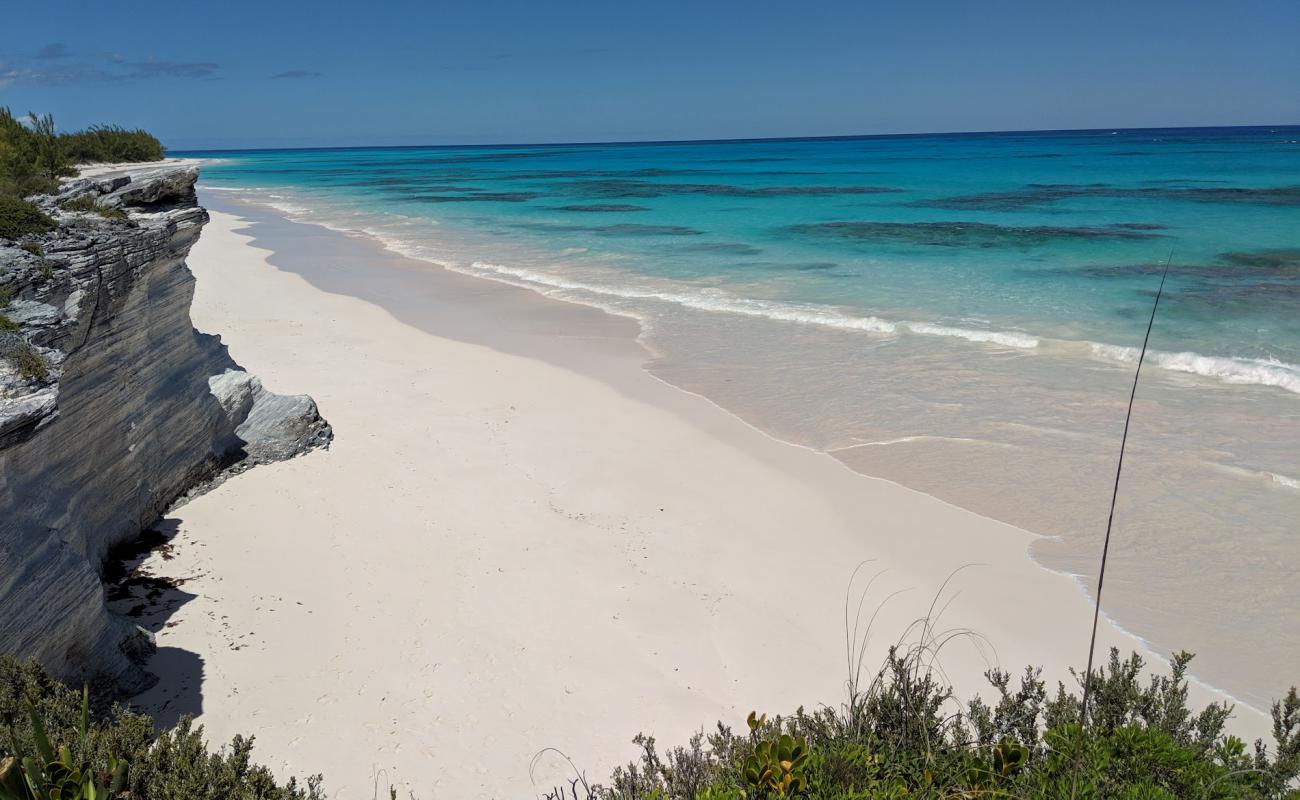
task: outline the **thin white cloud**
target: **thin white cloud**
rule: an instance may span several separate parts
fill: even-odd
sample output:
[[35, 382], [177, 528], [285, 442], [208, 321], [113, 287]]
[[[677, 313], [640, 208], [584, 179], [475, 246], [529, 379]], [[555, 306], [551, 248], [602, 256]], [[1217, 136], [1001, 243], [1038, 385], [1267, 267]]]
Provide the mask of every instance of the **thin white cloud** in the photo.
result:
[[63, 43], [56, 42], [43, 45], [32, 57], [37, 60], [53, 60], [66, 58], [71, 55], [70, 49]]
[[120, 77], [125, 79], [138, 78], [167, 77], [180, 78], [203, 78], [212, 77], [221, 68], [218, 64], [211, 62], [177, 62], [150, 59], [142, 62], [121, 62], [132, 71]]
[[103, 58], [108, 64], [63, 61], [68, 51], [61, 45], [48, 45], [30, 60], [0, 61], [0, 87], [16, 85], [57, 86], [77, 83], [143, 80], [162, 78], [185, 79], [215, 79], [221, 66], [213, 62], [184, 62], [160, 60], [152, 58], [141, 61], [129, 61], [115, 53]]

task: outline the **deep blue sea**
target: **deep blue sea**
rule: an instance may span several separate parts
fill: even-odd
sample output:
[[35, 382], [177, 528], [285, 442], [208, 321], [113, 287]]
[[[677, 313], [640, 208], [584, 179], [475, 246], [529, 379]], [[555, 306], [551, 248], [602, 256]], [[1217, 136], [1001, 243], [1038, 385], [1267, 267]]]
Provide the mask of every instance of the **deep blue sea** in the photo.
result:
[[[1199, 675], [1258, 705], [1294, 682], [1300, 647], [1300, 588], [1293, 577], [1300, 558], [1300, 127], [975, 134], [727, 142], [248, 151], [181, 154], [219, 160], [204, 167], [203, 190], [273, 205], [297, 219], [376, 237], [406, 255], [641, 319], [655, 374], [712, 399], [774, 435], [831, 453], [855, 470], [888, 478], [1041, 534], [1034, 555], [1047, 565], [1092, 580], [1132, 369], [1164, 263], [1171, 264], [1136, 412], [1105, 610], [1159, 650], [1197, 650]], [[1256, 654], [1243, 670], [1239, 653]]]

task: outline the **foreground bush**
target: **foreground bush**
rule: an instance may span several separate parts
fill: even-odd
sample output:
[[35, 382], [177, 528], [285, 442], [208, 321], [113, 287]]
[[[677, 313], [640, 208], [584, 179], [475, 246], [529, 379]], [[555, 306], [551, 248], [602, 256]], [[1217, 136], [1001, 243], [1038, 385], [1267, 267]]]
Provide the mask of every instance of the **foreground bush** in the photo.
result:
[[[73, 771], [84, 772], [104, 790], [94, 797], [145, 800], [323, 800], [319, 775], [308, 780], [305, 788], [292, 781], [280, 786], [266, 768], [251, 762], [253, 739], [239, 736], [214, 753], [203, 739], [203, 729], [185, 718], [177, 727], [155, 734], [152, 719], [115, 705], [83, 728], [84, 695], [53, 680], [37, 666], [0, 656], [0, 720], [5, 727], [0, 746], [0, 799], [35, 800], [37, 794], [23, 790], [21, 780], [33, 774], [68, 777]], [[92, 797], [65, 792], [54, 797]], [[110, 792], [116, 778], [118, 790]]]
[[[934, 679], [925, 649], [892, 650], [884, 667], [840, 708], [769, 719], [752, 714], [739, 734], [723, 724], [661, 754], [652, 737], [635, 737], [642, 751], [639, 761], [616, 770], [607, 785], [587, 785], [582, 777], [545, 795], [552, 800], [743, 800], [802, 797], [835, 800], [1002, 798], [1172, 800], [1176, 798], [1298, 800], [1295, 783], [1300, 773], [1300, 699], [1294, 689], [1273, 707], [1273, 744], [1248, 745], [1224, 731], [1232, 709], [1215, 703], [1195, 713], [1187, 705], [1187, 653], [1173, 658], [1170, 674], [1141, 683], [1145, 665], [1137, 654], [1121, 661], [1117, 650], [1091, 679], [1090, 725], [1080, 731], [1080, 698], [1060, 685], [1050, 695], [1037, 670], [1027, 669], [1014, 686], [1008, 673], [987, 673], [997, 697], [992, 705], [978, 699], [959, 706], [950, 689]], [[320, 776], [280, 786], [266, 768], [251, 762], [253, 738], [238, 737], [214, 753], [190, 720], [157, 734], [149, 717], [115, 706], [86, 723], [86, 696], [55, 681], [35, 665], [0, 656], [0, 718], [8, 734], [0, 745], [0, 800], [34, 800], [38, 797], [89, 798], [92, 794], [28, 792], [21, 781], [36, 776], [68, 786], [98, 785], [93, 797], [141, 800], [324, 800]]]
[[1132, 800], [1272, 798], [1300, 799], [1295, 783], [1300, 771], [1300, 700], [1294, 689], [1273, 707], [1274, 743], [1249, 746], [1224, 731], [1232, 709], [1215, 703], [1195, 714], [1187, 705], [1187, 653], [1174, 657], [1170, 674], [1141, 685], [1144, 664], [1137, 654], [1123, 661], [1113, 649], [1109, 665], [1091, 676], [1090, 725], [1080, 731], [1080, 698], [1061, 685], [1050, 695], [1037, 670], [1028, 669], [1014, 686], [1010, 675], [996, 670], [987, 674], [998, 697], [991, 705], [977, 698], [963, 707], [929, 669], [931, 655], [924, 649], [892, 650], [886, 664], [863, 692], [852, 692], [844, 707], [772, 719], [750, 716], [746, 730], [738, 733], [720, 722], [712, 735], [697, 734], [687, 745], [659, 753], [654, 738], [637, 736], [641, 759], [616, 771], [606, 786], [591, 786], [581, 778], [546, 795], [553, 800], [738, 800], [796, 797], [849, 800], [900, 798], [1128, 798]]

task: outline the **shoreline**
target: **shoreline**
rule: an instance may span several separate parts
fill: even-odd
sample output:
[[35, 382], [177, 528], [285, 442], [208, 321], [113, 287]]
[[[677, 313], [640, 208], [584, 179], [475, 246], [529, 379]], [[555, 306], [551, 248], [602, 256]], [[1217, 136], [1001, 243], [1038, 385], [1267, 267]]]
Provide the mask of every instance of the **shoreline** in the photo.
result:
[[[290, 211], [274, 204], [247, 198], [242, 195], [230, 201], [235, 209], [254, 209], [278, 221], [321, 228], [328, 232], [374, 248], [393, 262], [422, 275], [431, 270], [444, 278], [467, 279], [470, 285], [482, 282], [539, 299], [544, 304], [553, 304], [630, 322], [628, 337], [636, 346], [619, 356], [638, 359], [638, 373], [652, 378], [671, 390], [700, 400], [743, 425], [755, 433], [782, 445], [829, 457], [853, 475], [881, 481], [922, 495], [946, 506], [1019, 531], [1030, 540], [1026, 553], [1036, 566], [1052, 574], [1068, 578], [1091, 606], [1095, 588], [1083, 574], [1052, 565], [1039, 556], [1036, 546], [1055, 543], [1061, 539], [1059, 535], [1040, 533], [1016, 523], [970, 507], [869, 469], [866, 465], [855, 465], [844, 457], [845, 451], [888, 443], [869, 442], [849, 447], [826, 450], [772, 433], [706, 394], [672, 381], [653, 366], [665, 356], [655, 348], [646, 319], [632, 313], [570, 297], [547, 294], [533, 285], [449, 266], [441, 262], [404, 253], [385, 240], [370, 233], [337, 227], [326, 222], [296, 219]], [[1211, 695], [1222, 697], [1264, 719], [1268, 717], [1268, 708], [1250, 704], [1227, 690], [1201, 678], [1192, 670], [1188, 675], [1189, 682]], [[1138, 648], [1152, 654], [1159, 652], [1148, 638], [1124, 625], [1103, 608], [1101, 614], [1104, 622], [1138, 644]], [[554, 348], [508, 351], [571, 367], [563, 361], [565, 353]], [[446, 329], [433, 330], [428, 325], [430, 319], [419, 309], [407, 309], [407, 315], [416, 326], [438, 335], [449, 335]], [[606, 382], [613, 382], [609, 373], [598, 376]], [[224, 190], [218, 190], [218, 197], [228, 198]], [[389, 305], [379, 301], [380, 306], [392, 311]], [[476, 343], [485, 343], [480, 339], [469, 338]]]
[[[785, 713], [801, 703], [834, 702], [841, 696], [843, 626], [834, 624], [852, 563], [874, 556], [913, 587], [920, 609], [886, 609], [879, 630], [899, 630], [923, 609], [946, 575], [963, 564], [986, 560], [988, 567], [961, 572], [955, 621], [992, 639], [1006, 668], [1042, 663], [1049, 681], [1081, 657], [1091, 605], [1075, 580], [1031, 559], [1028, 546], [1035, 536], [894, 483], [853, 471], [837, 459], [800, 445], [787, 444], [644, 369], [633, 322], [575, 303], [555, 303], [530, 291], [443, 270], [387, 251], [379, 242], [243, 209], [240, 219], [218, 209], [190, 261], [199, 281], [194, 321], [202, 329], [222, 333], [233, 353], [272, 388], [290, 383], [312, 391], [337, 432], [335, 450], [241, 475], [168, 515], [179, 530], [175, 560], [154, 567], [167, 572], [193, 572], [191, 600], [159, 636], [159, 646], [198, 654], [204, 693], [227, 691], [202, 720], [216, 739], [241, 731], [258, 734], [261, 757], [297, 775], [324, 768], [329, 789], [364, 794], [368, 780], [331, 773], [346, 753], [373, 751], [395, 782], [424, 789], [439, 765], [469, 762], [484, 772], [478, 783], [457, 786], [462, 793], [515, 795], [527, 785], [527, 759], [541, 747], [558, 746], [597, 778], [630, 758], [637, 729], [680, 742], [716, 719], [737, 724], [751, 708]], [[515, 626], [522, 620], [583, 632], [578, 647], [602, 633], [604, 646], [588, 653], [604, 666], [564, 692], [560, 704], [519, 696], [521, 718], [559, 720], [550, 736], [511, 730], [512, 713], [489, 721], [467, 712], [450, 727], [393, 741], [374, 703], [351, 707], [351, 716], [371, 714], [363, 740], [338, 745], [350, 715], [301, 712], [305, 701], [264, 685], [264, 675], [307, 673], [319, 682], [339, 677], [306, 669], [321, 657], [348, 660], [379, 631], [414, 662], [421, 657], [465, 655], [467, 672], [448, 686], [473, 696], [519, 695], [518, 686], [480, 685], [483, 677], [551, 690], [550, 674], [574, 681], [551, 636]], [[358, 628], [340, 641], [327, 629], [318, 652], [300, 653], [287, 671], [275, 626], [255, 596], [225, 596], [222, 585], [268, 578], [258, 557], [312, 554], [319, 538], [351, 551], [343, 504], [352, 482], [379, 477], [357, 472], [358, 465], [384, 466], [358, 447], [380, 438], [390, 448], [407, 442], [394, 423], [414, 424], [456, 395], [455, 430], [424, 429], [447, 452], [401, 451], [409, 468], [387, 478], [427, 477], [436, 486], [465, 480], [453, 466], [471, 462], [482, 482], [498, 481], [492, 500], [512, 508], [439, 508], [418, 531], [398, 511], [427, 512], [420, 487], [367, 486], [386, 492], [379, 512], [393, 526], [384, 540], [405, 555], [404, 562], [370, 564], [364, 547], [350, 561], [307, 560], [307, 585], [282, 575], [276, 592], [301, 591], [309, 612], [328, 610], [332, 619]], [[426, 618], [419, 630], [463, 637], [460, 650], [435, 643], [405, 651], [400, 628], [362, 608], [335, 606], [309, 580], [347, 576], [329, 571], [361, 564], [370, 598], [434, 612], [412, 593], [410, 563], [455, 571], [456, 564], [426, 563], [430, 547], [463, 548], [465, 530], [475, 531], [495, 562], [534, 590], [514, 598], [538, 607], [501, 608], [501, 596], [447, 591], [445, 600], [501, 623], [509, 632], [488, 628], [542, 652], [541, 663], [497, 675], [507, 649], [464, 638], [483, 634], [480, 616], [472, 624]], [[514, 550], [520, 542], [500, 530], [546, 534], [535, 542], [566, 586], [609, 603], [623, 603], [630, 626], [599, 620], [595, 609], [550, 595], [551, 575]], [[963, 697], [984, 690], [979, 653], [954, 656], [949, 671]], [[437, 671], [387, 677], [382, 652], [364, 665], [373, 680], [408, 678], [384, 687], [397, 693], [438, 684]], [[773, 618], [786, 621], [799, 658], [762, 646]], [[223, 643], [223, 617], [240, 617], [258, 647]], [[1263, 716], [1239, 704], [1235, 727], [1251, 736], [1267, 731]], [[382, 394], [410, 417], [367, 417], [365, 404]], [[844, 565], [843, 575], [774, 570], [773, 563]], [[169, 677], [136, 702], [156, 708], [179, 688]], [[479, 379], [487, 387], [442, 383], [431, 379], [438, 366]], [[1098, 646], [1143, 647], [1108, 621]], [[375, 381], [359, 391], [344, 384], [379, 358]], [[509, 743], [457, 744], [459, 736], [490, 730]], [[670, 496], [685, 509], [653, 512], [654, 497]], [[605, 539], [635, 530], [640, 551]], [[659, 669], [660, 651], [683, 663], [669, 672]], [[317, 714], [340, 728], [313, 732]], [[1194, 686], [1193, 702], [1204, 703], [1212, 692]], [[705, 620], [666, 626], [708, 609]], [[803, 615], [786, 608], [791, 597], [803, 602]], [[629, 642], [655, 644], [653, 658]], [[754, 509], [753, 496], [770, 501], [772, 508]], [[460, 492], [438, 496], [444, 503], [459, 503]], [[687, 666], [690, 685], [673, 676]]]
[[[696, 305], [686, 285], [649, 278], [633, 268], [626, 284], [578, 262], [570, 275], [567, 256], [517, 237], [509, 224], [489, 236], [465, 221], [383, 213], [326, 194], [302, 196], [297, 190], [217, 186], [211, 194], [264, 205], [294, 220], [365, 239], [427, 265], [638, 320], [641, 344], [653, 354], [642, 367], [673, 386], [702, 396], [770, 436], [829, 454], [859, 474], [884, 478], [1037, 535], [1030, 557], [1049, 570], [1082, 577], [1079, 589], [1091, 595], [1133, 366], [1091, 354], [1086, 341], [1045, 340], [1028, 350], [926, 336], [840, 330], [803, 319], [775, 320], [761, 290], [737, 314], [733, 301]], [[1235, 385], [1193, 374], [1147, 368], [1135, 410], [1134, 433], [1119, 499], [1105, 610], [1161, 652], [1195, 651], [1197, 676], [1261, 710], [1284, 691], [1300, 638], [1261, 622], [1286, 617], [1295, 605], [1286, 574], [1296, 496], [1286, 476], [1297, 474], [1284, 443], [1296, 422], [1286, 390]]]

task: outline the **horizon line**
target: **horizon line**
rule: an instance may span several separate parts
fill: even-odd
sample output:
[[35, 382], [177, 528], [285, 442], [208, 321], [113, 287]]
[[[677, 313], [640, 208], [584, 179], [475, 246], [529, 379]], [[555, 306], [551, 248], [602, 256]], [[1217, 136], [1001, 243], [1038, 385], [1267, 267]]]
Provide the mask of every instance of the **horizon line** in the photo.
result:
[[658, 145], [688, 145], [812, 141], [842, 141], [874, 139], [996, 135], [1116, 133], [1123, 132], [1261, 129], [1277, 129], [1300, 128], [1300, 122], [1279, 124], [1154, 126], [1044, 129], [942, 131], [895, 133], [715, 138], [536, 142], [384, 145], [324, 145], [269, 147], [165, 148], [166, 152], [193, 153], [350, 150], [355, 149], [460, 149], [513, 147], [518, 148]]

